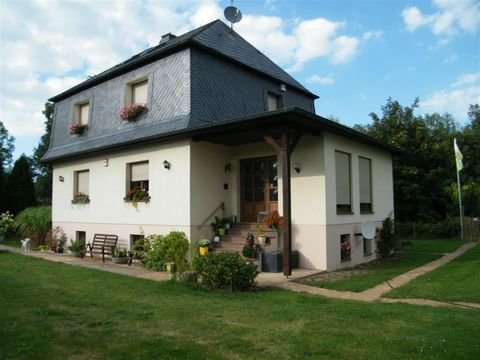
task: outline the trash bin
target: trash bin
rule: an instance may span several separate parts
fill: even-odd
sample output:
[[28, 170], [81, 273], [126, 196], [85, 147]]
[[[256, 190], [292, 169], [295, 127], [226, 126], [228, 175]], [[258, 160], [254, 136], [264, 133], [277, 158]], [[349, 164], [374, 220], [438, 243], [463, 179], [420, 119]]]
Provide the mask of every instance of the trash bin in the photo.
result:
[[[279, 251], [275, 251], [273, 252], [267, 252], [262, 254], [262, 272], [268, 272], [277, 273], [283, 271], [283, 252]], [[299, 267], [299, 255], [298, 251], [291, 251], [290, 257], [291, 269], [295, 269]]]

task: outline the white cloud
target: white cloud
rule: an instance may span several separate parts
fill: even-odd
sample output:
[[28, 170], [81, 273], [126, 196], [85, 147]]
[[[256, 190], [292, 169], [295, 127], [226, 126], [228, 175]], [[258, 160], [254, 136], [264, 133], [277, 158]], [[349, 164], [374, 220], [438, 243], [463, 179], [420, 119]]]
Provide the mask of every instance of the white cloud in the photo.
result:
[[362, 36], [362, 40], [364, 41], [375, 40], [379, 40], [381, 39], [383, 35], [383, 31], [378, 30], [376, 31], [371, 31], [365, 32]]
[[420, 27], [429, 25], [433, 33], [437, 35], [453, 36], [462, 31], [473, 33], [478, 31], [480, 24], [480, 3], [475, 0], [433, 0], [433, 6], [438, 10], [432, 14], [428, 15], [423, 14], [417, 7], [407, 7], [402, 12], [402, 16], [407, 30], [414, 31]]
[[480, 82], [480, 73], [468, 73], [470, 74], [466, 74], [460, 75], [454, 83], [449, 86], [453, 87], [461, 87], [461, 86], [474, 84]]
[[316, 74], [311, 76], [306, 80], [306, 82], [311, 84], [315, 84], [330, 85], [335, 83], [335, 79], [333, 77], [329, 76], [321, 77], [323, 76], [317, 75]]
[[470, 104], [480, 104], [480, 73], [475, 74], [464, 74], [457, 77], [456, 81], [450, 85], [450, 89], [444, 89], [437, 91], [430, 95], [424, 100], [420, 102], [420, 108], [426, 112], [432, 112], [443, 113], [447, 112], [454, 116], [457, 121], [463, 122], [468, 119], [467, 111]]

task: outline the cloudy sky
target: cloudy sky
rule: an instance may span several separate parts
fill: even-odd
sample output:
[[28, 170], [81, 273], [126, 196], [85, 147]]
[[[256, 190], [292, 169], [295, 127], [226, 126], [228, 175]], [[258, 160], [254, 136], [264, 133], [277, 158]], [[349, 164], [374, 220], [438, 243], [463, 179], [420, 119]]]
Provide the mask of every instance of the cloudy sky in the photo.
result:
[[[419, 113], [450, 112], [459, 123], [465, 123], [468, 104], [480, 103], [480, 0], [237, 0], [233, 3], [243, 12], [243, 19], [234, 29], [321, 98], [316, 103], [316, 113], [326, 117], [334, 116], [347, 126], [369, 123], [369, 112], [378, 112], [389, 96], [409, 106], [418, 95], [421, 102]], [[228, 0], [0, 0], [0, 119], [16, 140], [15, 159], [22, 153], [31, 154], [44, 130], [42, 110], [47, 99], [157, 43], [163, 34], [170, 32], [178, 35], [218, 18], [224, 20], [223, 9], [231, 4]]]

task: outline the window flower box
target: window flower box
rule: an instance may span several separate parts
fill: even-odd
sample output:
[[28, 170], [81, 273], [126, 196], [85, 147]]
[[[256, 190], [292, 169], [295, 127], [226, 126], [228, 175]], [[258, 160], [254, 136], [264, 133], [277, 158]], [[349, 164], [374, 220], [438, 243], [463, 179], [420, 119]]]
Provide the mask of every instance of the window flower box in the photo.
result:
[[129, 121], [134, 121], [139, 116], [147, 112], [148, 110], [146, 104], [131, 104], [133, 105], [126, 106], [121, 109], [120, 113], [120, 117], [122, 120]]
[[134, 207], [137, 207], [139, 201], [140, 202], [148, 202], [150, 201], [150, 197], [145, 189], [142, 189], [137, 187], [131, 190], [130, 190], [126, 197], [125, 196], [123, 200], [126, 202], [131, 202]]
[[90, 202], [89, 196], [86, 194], [81, 192], [76, 192], [72, 201], [72, 204], [89, 204]]
[[88, 126], [87, 124], [83, 124], [75, 123], [75, 122], [71, 124], [70, 123], [69, 130], [70, 135], [79, 135], [83, 134], [87, 129], [88, 131]]

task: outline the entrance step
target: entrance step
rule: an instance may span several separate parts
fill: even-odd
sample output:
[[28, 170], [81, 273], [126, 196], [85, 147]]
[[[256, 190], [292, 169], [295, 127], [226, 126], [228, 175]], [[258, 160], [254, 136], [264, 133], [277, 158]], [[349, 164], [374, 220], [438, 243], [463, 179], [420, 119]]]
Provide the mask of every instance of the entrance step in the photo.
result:
[[[257, 243], [256, 236], [256, 229], [257, 223], [235, 223], [237, 224], [232, 224], [226, 235], [221, 237], [221, 241], [213, 244], [215, 248], [215, 251], [221, 252], [224, 251], [237, 252], [241, 252], [244, 246], [245, 246], [246, 238], [249, 233], [255, 235], [255, 243]], [[274, 250], [271, 244], [275, 243], [276, 235], [275, 230], [264, 227], [267, 244], [263, 247], [268, 251]]]

